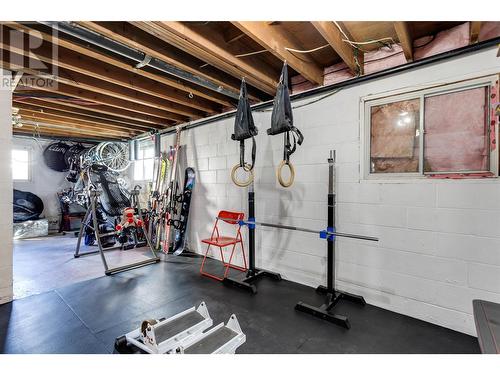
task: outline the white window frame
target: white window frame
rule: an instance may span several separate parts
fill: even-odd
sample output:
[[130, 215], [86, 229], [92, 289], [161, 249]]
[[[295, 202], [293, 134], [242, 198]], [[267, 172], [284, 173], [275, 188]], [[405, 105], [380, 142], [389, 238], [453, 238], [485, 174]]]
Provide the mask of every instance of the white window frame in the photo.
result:
[[15, 182], [32, 182], [32, 176], [33, 178], [32, 170], [33, 154], [33, 150], [31, 147], [27, 146], [13, 146], [11, 149], [11, 169], [12, 167], [12, 162], [13, 164], [12, 155], [12, 151], [18, 150], [21, 151], [27, 151], [28, 153], [28, 178], [26, 179], [15, 179], [12, 173], [12, 180]]
[[[141, 182], [146, 182], [151, 180], [151, 179], [144, 176], [144, 170], [145, 172], [144, 163], [147, 160], [152, 160], [154, 164], [154, 144], [149, 145], [149, 143], [145, 148], [144, 145], [139, 144], [139, 150], [149, 149], [150, 147], [153, 148], [153, 156], [151, 157], [146, 158], [142, 158], [134, 160], [133, 177], [134, 181]], [[136, 178], [135, 171], [136, 166], [135, 163], [137, 163], [140, 162], [142, 166], [142, 179], [140, 179]], [[154, 175], [154, 165], [153, 166], [153, 177]]]
[[[495, 127], [495, 138], [497, 145], [494, 150], [490, 150], [488, 171], [437, 172], [424, 172], [424, 116], [425, 98], [445, 94], [473, 89], [481, 87], [488, 87], [488, 102], [490, 101], [491, 87], [496, 85], [496, 83], [499, 79], [498, 75], [491, 75], [474, 79], [468, 79], [463, 81], [452, 83], [445, 83], [422, 89], [407, 90], [407, 92], [396, 91], [397, 92], [366, 96], [361, 98], [360, 108], [361, 136], [361, 166], [362, 176], [367, 180], [375, 180], [412, 179], [416, 178], [425, 179], [429, 175], [471, 173], [491, 172], [497, 178], [499, 171], [498, 158], [499, 160], [498, 141], [499, 130], [498, 121]], [[371, 107], [412, 99], [420, 99], [419, 134], [419, 172], [395, 173], [372, 173], [370, 168], [371, 162], [370, 152], [371, 138]], [[488, 141], [490, 138], [491, 125], [489, 125], [491, 120], [491, 111], [489, 110], [487, 115], [488, 133]]]

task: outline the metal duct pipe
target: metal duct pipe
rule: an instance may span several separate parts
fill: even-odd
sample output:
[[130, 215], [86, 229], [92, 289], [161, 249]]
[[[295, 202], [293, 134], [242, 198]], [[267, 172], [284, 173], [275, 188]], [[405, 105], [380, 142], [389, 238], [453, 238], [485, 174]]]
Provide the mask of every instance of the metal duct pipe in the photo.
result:
[[61, 32], [72, 36], [81, 40], [135, 61], [143, 66], [148, 66], [156, 69], [160, 71], [203, 87], [235, 99], [239, 99], [239, 93], [227, 89], [209, 80], [178, 68], [159, 59], [150, 56], [140, 51], [115, 41], [95, 32], [69, 22], [43, 21], [39, 23], [57, 30]]

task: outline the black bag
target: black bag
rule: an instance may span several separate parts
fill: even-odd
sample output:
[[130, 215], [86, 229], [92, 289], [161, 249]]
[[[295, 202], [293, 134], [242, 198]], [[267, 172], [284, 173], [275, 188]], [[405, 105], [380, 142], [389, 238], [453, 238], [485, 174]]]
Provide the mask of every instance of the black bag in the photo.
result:
[[13, 221], [16, 223], [25, 221], [30, 220], [38, 220], [40, 215], [43, 211], [44, 207], [43, 201], [36, 195], [32, 193], [18, 190], [14, 189], [13, 194]]
[[66, 153], [70, 147], [66, 143], [62, 142], [56, 142], [48, 145], [43, 152], [43, 156], [45, 164], [51, 169], [59, 172], [63, 172], [68, 170], [68, 166], [64, 157]]
[[230, 135], [232, 140], [240, 141], [240, 166], [245, 167], [244, 157], [245, 149], [244, 141], [249, 138], [252, 138], [252, 161], [249, 169], [252, 170], [255, 163], [256, 151], [256, 143], [254, 137], [258, 134], [258, 130], [255, 126], [251, 111], [250, 102], [249, 104], [245, 79], [243, 78], [241, 83], [239, 99], [234, 126], [234, 134]]
[[[275, 98], [274, 98], [272, 115], [271, 120], [271, 128], [267, 130], [268, 135], [275, 135], [285, 133], [285, 141], [284, 160], [288, 162], [290, 156], [296, 149], [297, 144], [301, 145], [304, 139], [302, 134], [293, 124], [293, 116], [288, 85], [288, 73], [286, 61], [283, 66]], [[293, 147], [290, 142], [290, 133], [292, 134], [293, 140]]]

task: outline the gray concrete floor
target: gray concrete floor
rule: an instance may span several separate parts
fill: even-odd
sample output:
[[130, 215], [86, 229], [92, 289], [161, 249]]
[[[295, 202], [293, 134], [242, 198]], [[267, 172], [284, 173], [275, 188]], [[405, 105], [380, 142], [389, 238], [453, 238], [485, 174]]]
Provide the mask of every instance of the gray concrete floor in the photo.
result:
[[[104, 275], [104, 268], [99, 254], [73, 258], [77, 240], [78, 239], [71, 234], [16, 240], [14, 242], [14, 258], [13, 263], [14, 271], [14, 300], [52, 290], [78, 282], [96, 278]], [[123, 251], [110, 251], [105, 253], [110, 267], [138, 261], [151, 256], [148, 248], [140, 248]], [[98, 246], [82, 247], [80, 252], [96, 250]]]

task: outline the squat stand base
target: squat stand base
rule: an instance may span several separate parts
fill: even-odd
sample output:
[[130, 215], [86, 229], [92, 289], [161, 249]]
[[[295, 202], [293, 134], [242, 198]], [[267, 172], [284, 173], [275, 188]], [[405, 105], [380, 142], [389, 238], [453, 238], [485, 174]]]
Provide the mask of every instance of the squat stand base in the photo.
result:
[[223, 281], [224, 285], [229, 286], [237, 287], [241, 289], [245, 290], [253, 294], [257, 294], [257, 287], [252, 283], [263, 277], [268, 277], [281, 282], [282, 279], [280, 274], [271, 271], [258, 269], [253, 270], [249, 270], [245, 279], [239, 280], [227, 277]]
[[326, 303], [318, 307], [316, 307], [299, 301], [295, 307], [295, 310], [307, 313], [327, 321], [341, 326], [347, 329], [350, 329], [350, 323], [347, 317], [342, 315], [336, 314], [332, 311], [337, 304], [343, 299], [349, 301], [359, 304], [363, 306], [367, 304], [362, 296], [361, 296], [345, 292], [330, 290], [324, 286], [319, 286], [316, 290], [318, 293], [326, 295]]

